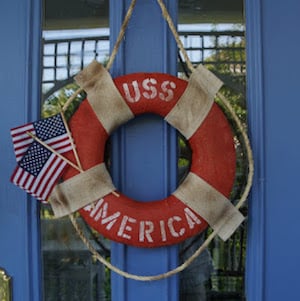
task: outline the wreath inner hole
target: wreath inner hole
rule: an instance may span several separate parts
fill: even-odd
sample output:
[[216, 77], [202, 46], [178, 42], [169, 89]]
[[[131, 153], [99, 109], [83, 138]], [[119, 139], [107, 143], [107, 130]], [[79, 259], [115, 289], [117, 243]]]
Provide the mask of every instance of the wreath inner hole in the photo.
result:
[[[166, 122], [159, 114], [140, 114], [114, 131], [107, 141], [105, 151], [105, 162], [108, 170], [112, 177], [115, 187], [123, 194], [129, 198], [143, 202], [152, 201], [159, 201], [172, 193], [180, 184], [184, 180], [188, 173], [191, 165], [192, 151], [188, 142], [177, 130]], [[161, 164], [168, 167], [169, 176], [173, 177], [176, 172], [176, 182], [172, 190], [168, 191], [168, 195], [164, 195], [165, 191], [157, 191], [157, 177], [164, 176], [160, 174]], [[138, 182], [144, 182], [146, 186], [136, 189], [135, 181], [138, 177]], [[141, 137], [143, 144], [140, 148], [133, 147]], [[141, 164], [145, 166], [145, 172], [137, 172], [140, 168]], [[145, 195], [144, 188], [150, 192]], [[117, 157], [119, 162], [112, 160]], [[171, 150], [175, 145], [176, 151]], [[153, 131], [156, 131], [157, 135], [153, 135]], [[172, 138], [165, 138], [166, 134]], [[127, 155], [125, 161], [125, 152]]]

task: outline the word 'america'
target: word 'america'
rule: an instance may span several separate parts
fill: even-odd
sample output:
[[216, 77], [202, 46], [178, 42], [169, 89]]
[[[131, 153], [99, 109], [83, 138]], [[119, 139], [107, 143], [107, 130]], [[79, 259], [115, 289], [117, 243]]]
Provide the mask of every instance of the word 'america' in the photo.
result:
[[169, 239], [181, 237], [190, 229], [194, 228], [196, 224], [200, 224], [201, 221], [188, 207], [184, 207], [182, 214], [167, 216], [162, 219], [155, 220], [154, 216], [152, 220], [144, 220], [139, 217], [131, 216], [120, 211], [109, 210], [109, 204], [104, 199], [100, 199], [96, 204], [84, 207], [84, 210], [88, 212], [91, 219], [105, 230], [115, 235], [127, 240], [137, 240], [140, 242], [145, 242], [154, 243], [160, 241], [165, 242]]

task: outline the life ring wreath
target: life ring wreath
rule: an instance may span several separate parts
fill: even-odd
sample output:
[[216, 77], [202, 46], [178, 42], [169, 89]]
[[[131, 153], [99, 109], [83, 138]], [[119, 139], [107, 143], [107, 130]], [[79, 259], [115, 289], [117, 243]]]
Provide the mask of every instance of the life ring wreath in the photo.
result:
[[[94, 61], [76, 76], [75, 80], [87, 93], [87, 97], [72, 117], [69, 124], [83, 171], [80, 173], [70, 165], [63, 175], [64, 181], [55, 187], [50, 196], [49, 201], [56, 216], [60, 217], [78, 210], [87, 223], [100, 233], [111, 240], [139, 247], [157, 247], [176, 244], [204, 230], [209, 224], [223, 240], [227, 240], [244, 219], [243, 215], [228, 200], [235, 177], [235, 151], [231, 128], [225, 116], [213, 99], [222, 84], [220, 80], [202, 66], [196, 68], [188, 82], [168, 74], [156, 73], [139, 73], [122, 76], [113, 80], [107, 70], [99, 62]], [[192, 161], [189, 174], [180, 186], [168, 198], [147, 202], [140, 202], [129, 198], [122, 194], [116, 195], [114, 186], [104, 163], [104, 152], [107, 139], [114, 130], [136, 116], [144, 113], [154, 113], [160, 115], [171, 125], [181, 132], [188, 141], [192, 150]], [[68, 159], [75, 162], [74, 155], [67, 153]]]

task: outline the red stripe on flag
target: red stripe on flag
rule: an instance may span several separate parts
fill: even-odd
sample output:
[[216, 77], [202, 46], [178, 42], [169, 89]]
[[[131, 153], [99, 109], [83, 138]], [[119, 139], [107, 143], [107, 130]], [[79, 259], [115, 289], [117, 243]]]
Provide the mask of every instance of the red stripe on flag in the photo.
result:
[[17, 162], [20, 161], [23, 156], [26, 152], [28, 148], [33, 141], [33, 139], [32, 138], [28, 136], [27, 132], [30, 132], [35, 135], [36, 133], [32, 123], [15, 128], [11, 129], [11, 134], [15, 153]]

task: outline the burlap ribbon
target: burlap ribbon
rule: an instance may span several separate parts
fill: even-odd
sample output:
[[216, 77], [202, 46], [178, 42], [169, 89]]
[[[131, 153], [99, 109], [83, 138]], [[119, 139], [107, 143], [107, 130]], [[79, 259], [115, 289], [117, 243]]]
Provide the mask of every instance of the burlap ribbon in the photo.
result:
[[99, 199], [115, 190], [115, 188], [108, 173], [104, 163], [102, 163], [91, 168], [71, 178], [56, 186], [50, 195], [49, 202], [56, 217], [61, 217], [69, 214]]
[[239, 225], [243, 222], [244, 218], [242, 214], [237, 210], [227, 198], [202, 179], [193, 173], [191, 171], [184, 181], [173, 194], [184, 203], [205, 219], [212, 228], [218, 232], [219, 237], [225, 241], [229, 238]]
[[80, 72], [75, 78], [76, 82], [87, 92], [89, 102], [101, 123], [107, 132], [109, 134], [118, 127], [134, 117], [134, 116], [116, 87], [108, 71], [100, 64], [96, 61], [94, 61]]
[[222, 83], [216, 76], [201, 65], [199, 65], [194, 71], [189, 79], [188, 85], [184, 92], [175, 106], [167, 115], [164, 119], [182, 133], [186, 139], [189, 139], [202, 123], [213, 105], [215, 95], [222, 85]]

